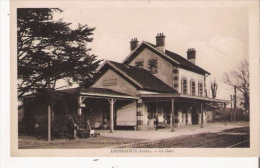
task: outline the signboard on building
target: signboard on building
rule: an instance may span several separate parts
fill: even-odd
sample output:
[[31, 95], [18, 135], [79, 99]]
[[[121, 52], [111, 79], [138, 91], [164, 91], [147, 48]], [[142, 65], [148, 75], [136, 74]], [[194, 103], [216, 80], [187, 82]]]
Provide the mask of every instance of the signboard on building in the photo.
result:
[[108, 80], [103, 80], [103, 86], [113, 86], [117, 85], [117, 79], [106, 79]]

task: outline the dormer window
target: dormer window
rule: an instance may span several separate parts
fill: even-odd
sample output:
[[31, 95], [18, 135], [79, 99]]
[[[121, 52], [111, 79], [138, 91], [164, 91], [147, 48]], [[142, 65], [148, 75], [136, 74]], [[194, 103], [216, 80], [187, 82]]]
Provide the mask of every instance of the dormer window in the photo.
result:
[[191, 80], [191, 86], [190, 84], [191, 93], [190, 91], [191, 95], [195, 95], [196, 91], [195, 90], [195, 81]]
[[143, 60], [139, 60], [135, 62], [135, 67], [140, 68], [144, 68], [144, 61]]
[[186, 78], [182, 78], [182, 92], [183, 94], [187, 94], [187, 79]]
[[158, 72], [157, 63], [157, 59], [155, 58], [153, 59], [149, 59], [149, 71], [153, 74]]

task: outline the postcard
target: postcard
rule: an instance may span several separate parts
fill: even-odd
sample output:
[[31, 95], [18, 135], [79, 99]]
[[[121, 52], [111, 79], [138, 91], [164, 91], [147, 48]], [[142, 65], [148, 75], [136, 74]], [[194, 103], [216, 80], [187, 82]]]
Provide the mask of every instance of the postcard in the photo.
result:
[[82, 1], [39, 1], [15, 0], [10, 2], [11, 32], [11, 113], [11, 156], [16, 157], [36, 156], [41, 157], [219, 157], [259, 157], [259, 48], [259, 16], [258, 1]]

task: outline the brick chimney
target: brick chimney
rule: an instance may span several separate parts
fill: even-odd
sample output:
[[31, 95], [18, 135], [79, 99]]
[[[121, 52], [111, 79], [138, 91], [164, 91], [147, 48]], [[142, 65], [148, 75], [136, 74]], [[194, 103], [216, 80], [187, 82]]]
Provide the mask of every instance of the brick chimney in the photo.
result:
[[137, 38], [133, 38], [130, 42], [130, 51], [133, 51], [138, 45], [139, 41], [137, 41]]
[[195, 64], [196, 56], [196, 50], [194, 48], [190, 48], [189, 50], [188, 48], [187, 54], [187, 58], [191, 63]]
[[163, 33], [158, 33], [156, 37], [156, 48], [163, 52], [165, 52], [165, 35], [164, 37]]

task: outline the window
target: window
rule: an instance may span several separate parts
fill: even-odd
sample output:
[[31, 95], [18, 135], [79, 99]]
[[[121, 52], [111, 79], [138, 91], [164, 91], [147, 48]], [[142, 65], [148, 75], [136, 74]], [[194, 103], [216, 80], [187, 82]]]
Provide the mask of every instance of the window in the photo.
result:
[[157, 67], [157, 59], [150, 59], [149, 62], [149, 71], [153, 74], [158, 72]]
[[178, 67], [173, 67], [173, 72], [174, 74], [178, 73]]
[[143, 68], [144, 67], [143, 63], [144, 65], [144, 61], [136, 61], [135, 63], [135, 67], [139, 68]]
[[195, 95], [196, 91], [195, 93], [195, 83], [192, 79], [191, 83], [190, 87], [191, 85], [190, 89], [192, 89], [190, 91], [191, 95]]
[[184, 77], [182, 80], [182, 93], [187, 94], [187, 81]]
[[143, 105], [143, 103], [139, 103], [138, 102], [137, 107], [141, 108]]
[[202, 83], [198, 83], [198, 94], [199, 96], [203, 96], [203, 87]]
[[174, 74], [178, 73], [178, 69], [174, 69], [173, 72]]

